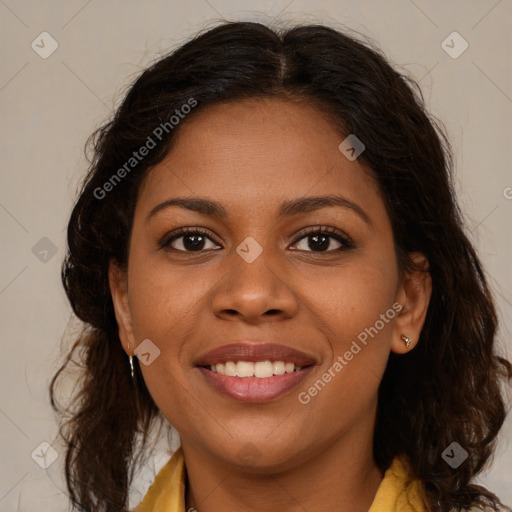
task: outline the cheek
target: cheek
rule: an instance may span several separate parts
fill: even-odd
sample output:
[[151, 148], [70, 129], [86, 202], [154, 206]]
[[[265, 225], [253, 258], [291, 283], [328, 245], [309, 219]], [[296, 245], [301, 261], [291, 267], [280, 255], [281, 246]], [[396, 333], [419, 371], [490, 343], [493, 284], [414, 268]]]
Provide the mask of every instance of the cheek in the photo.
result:
[[155, 351], [156, 356], [146, 365], [140, 356], [138, 361], [145, 384], [156, 405], [169, 422], [179, 429], [188, 427], [181, 423], [192, 414], [196, 414], [194, 402], [187, 399], [191, 391], [187, 388], [186, 369], [182, 364], [183, 340], [189, 339], [187, 333], [192, 331], [193, 306], [180, 287], [153, 268], [151, 271], [146, 271], [142, 276], [133, 279], [130, 294], [133, 331], [137, 343], [141, 348], [149, 339], [152, 345], [149, 352]]
[[148, 338], [157, 340], [164, 347], [171, 348], [171, 342], [178, 332], [182, 333], [185, 328], [197, 318], [197, 311], [207, 292], [207, 282], [203, 271], [199, 266], [195, 269], [178, 265], [172, 265], [160, 256], [151, 256], [135, 250], [131, 256], [129, 274], [129, 294], [133, 328], [137, 340]]
[[[390, 350], [392, 327], [396, 311], [392, 308], [393, 296], [385, 287], [383, 282], [371, 281], [369, 285], [360, 275], [347, 281], [351, 287], [338, 301], [327, 301], [320, 321], [328, 346], [324, 360], [315, 378], [307, 385], [311, 387], [301, 389], [300, 402], [308, 407], [309, 417], [318, 418], [318, 423], [314, 422], [316, 429], [321, 429], [327, 434], [334, 434], [359, 419], [373, 413], [376, 404], [379, 386], [388, 361]], [[310, 423], [310, 429], [315, 430]]]
[[149, 339], [150, 363], [146, 365], [139, 355], [139, 364], [147, 387], [159, 409], [163, 411], [186, 407], [186, 403], [180, 404], [180, 397], [185, 397], [189, 394], [185, 386], [186, 381], [184, 373], [186, 366], [182, 359], [183, 348], [197, 324], [198, 309], [205, 294], [201, 281], [194, 281], [185, 269], [166, 265], [162, 258], [152, 258], [135, 248], [131, 253], [128, 272], [129, 298], [133, 332], [139, 351]]
[[332, 362], [338, 361], [342, 366], [336, 374], [343, 374], [348, 382], [359, 381], [359, 386], [363, 385], [360, 380], [365, 375], [372, 380], [380, 379], [385, 368], [389, 354], [394, 322], [396, 315], [394, 307], [397, 279], [397, 271], [393, 252], [384, 250], [379, 253], [381, 257], [354, 259], [353, 264], [340, 270], [336, 279], [336, 288], [329, 284], [330, 294], [316, 293], [311, 300], [316, 300], [320, 330], [322, 329], [329, 344]]

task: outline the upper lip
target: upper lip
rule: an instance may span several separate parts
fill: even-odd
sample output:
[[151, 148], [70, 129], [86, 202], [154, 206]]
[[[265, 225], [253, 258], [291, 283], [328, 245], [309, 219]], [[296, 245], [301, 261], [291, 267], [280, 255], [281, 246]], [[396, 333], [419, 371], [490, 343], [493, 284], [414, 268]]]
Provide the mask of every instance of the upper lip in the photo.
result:
[[316, 363], [315, 359], [305, 353], [291, 347], [272, 343], [252, 342], [241, 342], [220, 346], [201, 355], [195, 361], [195, 366], [206, 366], [229, 361], [243, 361], [254, 362], [270, 360], [271, 361], [278, 361], [291, 362], [298, 366], [308, 366]]

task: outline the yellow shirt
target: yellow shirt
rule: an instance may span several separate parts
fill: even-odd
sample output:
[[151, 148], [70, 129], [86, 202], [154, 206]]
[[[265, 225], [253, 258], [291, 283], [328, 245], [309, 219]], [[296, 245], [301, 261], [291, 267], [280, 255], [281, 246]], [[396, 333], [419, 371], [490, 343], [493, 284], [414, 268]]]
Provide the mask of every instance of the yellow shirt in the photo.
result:
[[[410, 469], [405, 459], [401, 457], [396, 457], [386, 472], [377, 492], [373, 502], [368, 512], [426, 512], [422, 499], [423, 493], [421, 482], [410, 477]], [[157, 474], [155, 480], [148, 490], [140, 504], [135, 508], [134, 512], [185, 512], [185, 481], [186, 473], [181, 446], [173, 455], [167, 464]]]

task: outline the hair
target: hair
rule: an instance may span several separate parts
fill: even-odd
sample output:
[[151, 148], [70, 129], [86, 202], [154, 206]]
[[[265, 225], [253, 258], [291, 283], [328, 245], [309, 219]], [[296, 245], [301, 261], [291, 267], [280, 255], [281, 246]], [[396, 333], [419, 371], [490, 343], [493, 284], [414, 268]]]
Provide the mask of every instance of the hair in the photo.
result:
[[[224, 22], [200, 33], [180, 47], [151, 64], [136, 79], [111, 118], [90, 135], [84, 150], [92, 147], [89, 170], [71, 214], [67, 231], [67, 252], [62, 267], [62, 281], [72, 309], [84, 326], [50, 384], [51, 407], [61, 416], [59, 432], [66, 444], [65, 476], [72, 504], [80, 511], [125, 511], [135, 466], [147, 448], [150, 428], [162, 416], [146, 387], [136, 357], [134, 382], [130, 379], [128, 360], [120, 342], [108, 280], [109, 260], [126, 270], [133, 214], [140, 187], [149, 170], [167, 155], [181, 125], [208, 105], [251, 99], [276, 98], [305, 101], [334, 119], [341, 135], [355, 134], [366, 146], [359, 159], [368, 167], [381, 192], [392, 226], [398, 264], [401, 271], [414, 269], [407, 253], [421, 251], [428, 259], [433, 290], [424, 325], [416, 349], [405, 355], [391, 354], [380, 385], [373, 448], [376, 463], [383, 473], [397, 454], [407, 456], [414, 475], [422, 481], [429, 511], [442, 512], [476, 504], [502, 507], [498, 498], [486, 489], [471, 483], [493, 455], [497, 435], [506, 417], [505, 387], [512, 377], [512, 365], [496, 350], [497, 315], [488, 283], [477, 254], [465, 233], [452, 182], [453, 155], [440, 123], [428, 113], [418, 83], [395, 70], [373, 44], [324, 25], [304, 25], [278, 30], [253, 22]], [[59, 376], [72, 362], [82, 368], [75, 393], [64, 408], [54, 397]], [[112, 177], [150, 137], [160, 139], [153, 150], [113, 184]], [[455, 471], [442, 459], [442, 451], [455, 441], [470, 455]], [[192, 99], [198, 103], [191, 113], [173, 130], [168, 123], [171, 115]], [[72, 359], [79, 349], [79, 362]]]

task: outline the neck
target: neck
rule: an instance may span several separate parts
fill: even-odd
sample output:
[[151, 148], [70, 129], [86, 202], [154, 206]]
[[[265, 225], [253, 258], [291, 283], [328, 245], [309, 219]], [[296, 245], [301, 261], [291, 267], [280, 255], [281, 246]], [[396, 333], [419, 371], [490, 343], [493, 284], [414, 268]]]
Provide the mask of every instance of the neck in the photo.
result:
[[187, 470], [186, 510], [217, 512], [228, 510], [237, 510], [249, 512], [292, 512], [310, 510], [317, 512], [337, 511], [368, 512], [383, 477], [374, 460], [372, 448], [373, 424], [357, 424], [350, 430], [306, 460], [285, 470], [274, 471], [269, 468], [257, 472], [241, 471], [238, 467], [226, 464], [215, 457], [208, 455], [182, 440], [182, 444]]

